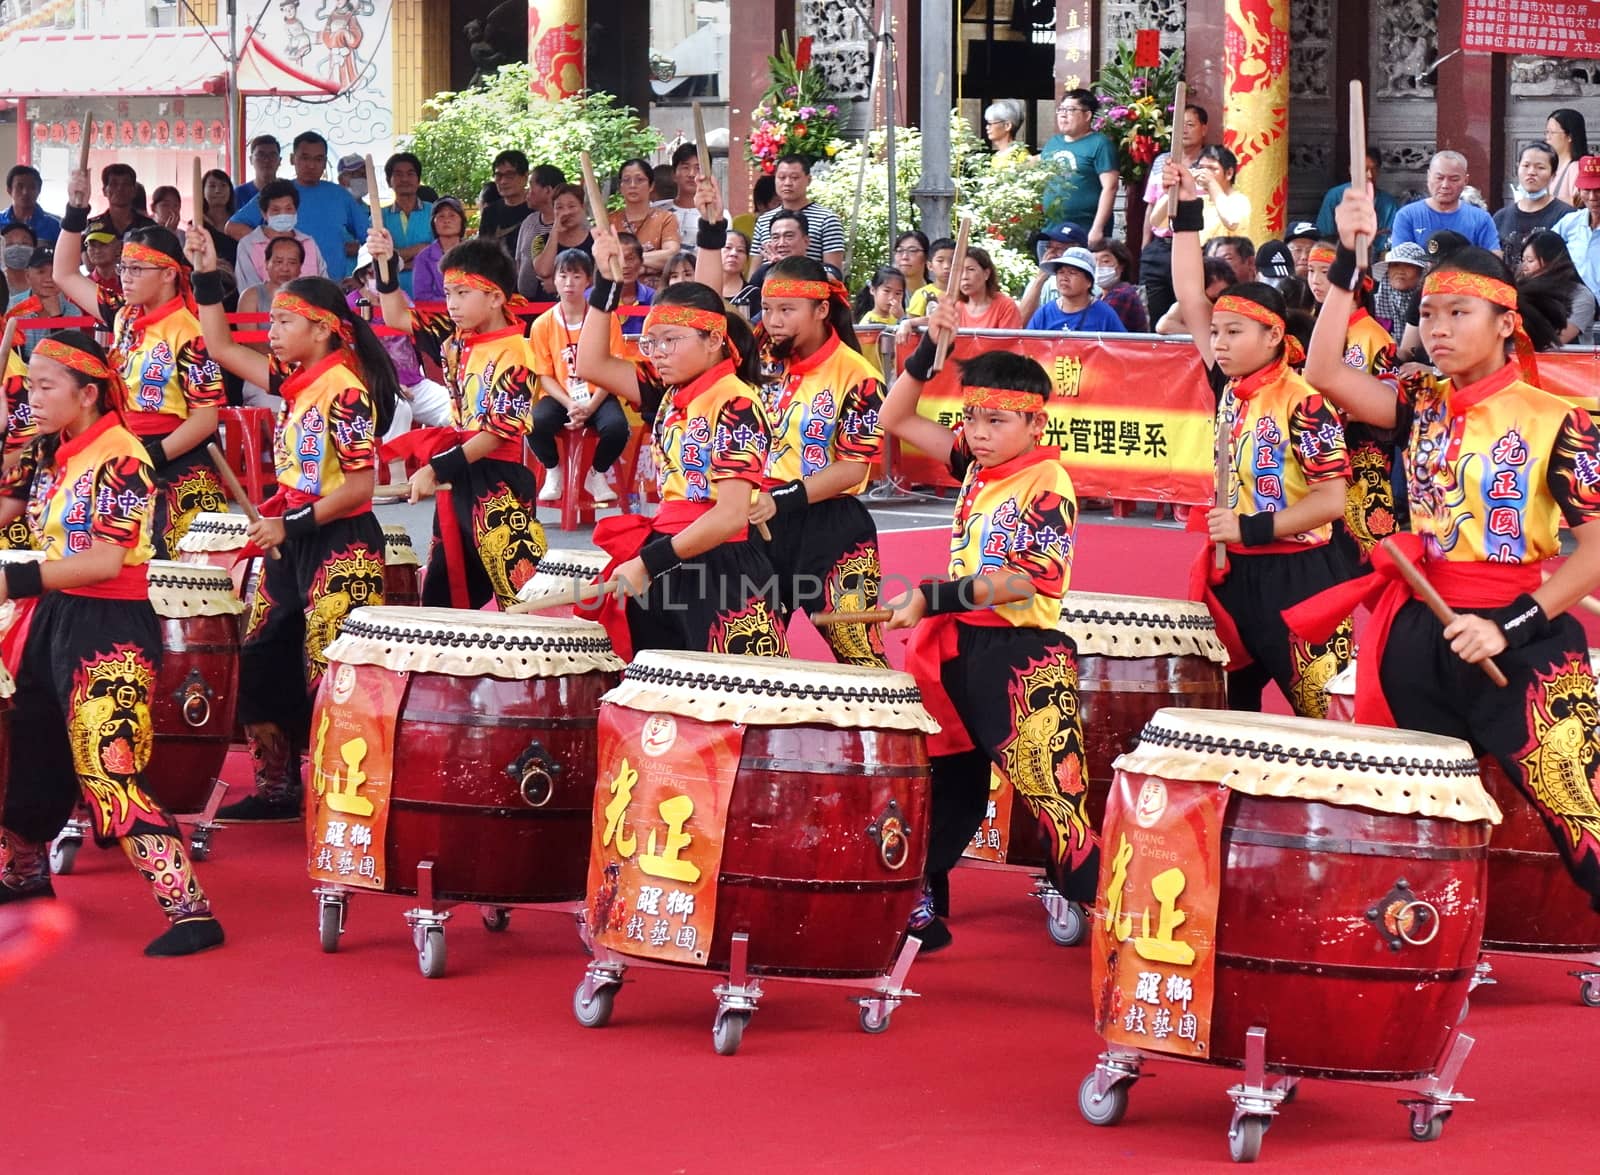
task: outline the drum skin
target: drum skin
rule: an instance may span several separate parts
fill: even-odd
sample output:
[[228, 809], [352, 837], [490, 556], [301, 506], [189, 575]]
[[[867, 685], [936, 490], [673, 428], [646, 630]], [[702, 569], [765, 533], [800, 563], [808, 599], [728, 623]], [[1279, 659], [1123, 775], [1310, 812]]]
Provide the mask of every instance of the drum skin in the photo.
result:
[[153, 748], [144, 776], [151, 795], [172, 813], [190, 813], [203, 810], [234, 738], [239, 672], [240, 617], [234, 614], [172, 618], [157, 615], [162, 635], [163, 659], [151, 700]]
[[[924, 735], [910, 732], [811, 726], [749, 727], [744, 736], [741, 761], [727, 816], [709, 968], [727, 970], [733, 933], [749, 933], [749, 970], [770, 975], [835, 978], [880, 976], [889, 972], [921, 888], [928, 833], [929, 771]], [[869, 830], [894, 803], [906, 828], [906, 850], [891, 867]]]
[[1494, 831], [1489, 852], [1489, 897], [1483, 944], [1485, 949], [1525, 952], [1590, 952], [1600, 949], [1600, 915], [1591, 908], [1587, 894], [1572, 879], [1541, 817], [1491, 756], [1479, 759], [1484, 786], [1501, 808], [1505, 820]]
[[[597, 751], [596, 725], [601, 696], [617, 682], [618, 674], [600, 672], [515, 680], [413, 672], [395, 731], [394, 770], [386, 838], [387, 892], [415, 894], [418, 863], [433, 860], [434, 893], [442, 899], [504, 904], [582, 900], [586, 889]], [[533, 775], [531, 795], [545, 801], [537, 807], [524, 796], [523, 777], [539, 761], [555, 765], [547, 790], [539, 773]]]
[[[1116, 758], [1133, 747], [1147, 722], [1160, 709], [1171, 707], [1227, 709], [1224, 667], [1200, 655], [1178, 655], [1126, 658], [1078, 653], [1079, 703], [1088, 773], [1085, 807], [1090, 826], [1098, 830], [1102, 826]], [[1007, 863], [1038, 868], [1045, 865], [1046, 847], [1035, 817], [1020, 797], [1013, 796]]]
[[[1218, 910], [1211, 1054], [1218, 1063], [1242, 1064], [1248, 1029], [1266, 1028], [1266, 1062], [1280, 1072], [1397, 1081], [1433, 1072], [1459, 1016], [1478, 959], [1488, 874], [1488, 823], [1389, 814], [1359, 808], [1234, 793], [1229, 801], [1224, 830], [1225, 859]], [[1428, 902], [1438, 911], [1437, 934], [1427, 945], [1392, 948], [1367, 917], [1403, 878], [1415, 900]]]

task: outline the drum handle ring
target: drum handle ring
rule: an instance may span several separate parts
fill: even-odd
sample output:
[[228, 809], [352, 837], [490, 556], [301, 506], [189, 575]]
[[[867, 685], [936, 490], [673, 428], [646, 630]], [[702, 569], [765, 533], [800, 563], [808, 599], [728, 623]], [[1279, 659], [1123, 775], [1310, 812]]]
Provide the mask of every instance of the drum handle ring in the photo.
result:
[[554, 797], [556, 776], [562, 773], [562, 768], [536, 738], [504, 771], [517, 784], [522, 800], [531, 807], [537, 809], [546, 806]]
[[886, 868], [892, 872], [898, 871], [906, 865], [911, 851], [910, 829], [906, 824], [897, 802], [891, 798], [883, 813], [867, 829], [868, 835], [877, 842], [881, 861]]
[[[1440, 927], [1440, 919], [1437, 909], [1429, 902], [1419, 899], [1414, 899], [1401, 907], [1396, 914], [1396, 932], [1405, 943], [1419, 947], [1427, 945], [1436, 938]], [[1408, 932], [1407, 918], [1415, 912], [1419, 922], [1426, 922], [1430, 928], [1425, 938], [1414, 937]]]
[[201, 728], [207, 725], [211, 718], [211, 690], [197, 669], [192, 671], [180, 689], [174, 696], [179, 705], [181, 715], [186, 723], [192, 728]]

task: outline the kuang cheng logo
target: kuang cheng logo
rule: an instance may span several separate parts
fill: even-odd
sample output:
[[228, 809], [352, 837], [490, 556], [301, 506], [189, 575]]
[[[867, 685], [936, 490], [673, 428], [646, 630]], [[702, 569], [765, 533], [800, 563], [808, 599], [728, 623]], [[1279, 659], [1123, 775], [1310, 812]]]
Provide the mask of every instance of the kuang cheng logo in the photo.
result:
[[670, 751], [675, 744], [677, 736], [676, 722], [671, 715], [657, 714], [649, 717], [642, 728], [640, 736], [640, 747], [644, 754], [650, 757], [661, 757]]
[[343, 704], [349, 700], [353, 693], [356, 682], [356, 673], [354, 665], [341, 663], [337, 666], [332, 685], [333, 700], [338, 704]]
[[1141, 788], [1134, 807], [1134, 818], [1141, 828], [1149, 829], [1159, 823], [1166, 810], [1168, 802], [1167, 790], [1162, 780], [1152, 777], [1146, 779]]

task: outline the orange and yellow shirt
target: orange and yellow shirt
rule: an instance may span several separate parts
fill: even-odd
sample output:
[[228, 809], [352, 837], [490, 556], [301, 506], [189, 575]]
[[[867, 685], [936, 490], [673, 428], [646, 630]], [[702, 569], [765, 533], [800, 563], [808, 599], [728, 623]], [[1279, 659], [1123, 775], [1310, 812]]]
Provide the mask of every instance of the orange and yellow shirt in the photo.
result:
[[[878, 417], [885, 391], [883, 380], [870, 362], [831, 332], [826, 343], [810, 356], [789, 362], [781, 382], [764, 389], [766, 414], [771, 423], [772, 437], [766, 472], [768, 480], [776, 485], [807, 477], [839, 461], [856, 461], [870, 465], [880, 454], [884, 438]], [[857, 493], [866, 485], [871, 471], [866, 471], [850, 492]]]
[[[153, 558], [149, 512], [153, 469], [142, 443], [122, 425], [116, 414], [106, 414], [83, 434], [60, 442], [49, 465], [33, 467], [27, 515], [35, 549], [43, 551], [46, 561], [66, 558], [89, 550], [92, 543], [102, 541], [124, 548], [124, 567], [135, 567]], [[24, 463], [32, 463], [44, 450], [34, 445]]]
[[270, 392], [283, 398], [284, 405], [275, 434], [274, 455], [278, 483], [287, 490], [312, 497], [324, 497], [344, 483], [348, 474], [376, 468], [377, 457], [376, 411], [372, 395], [358, 374], [346, 364], [346, 354], [341, 348], [310, 367], [285, 374], [274, 368]]
[[1411, 434], [1406, 466], [1412, 522], [1430, 558], [1465, 562], [1534, 563], [1559, 554], [1559, 527], [1563, 519], [1572, 528], [1600, 519], [1600, 431], [1588, 412], [1522, 381], [1520, 366], [1514, 360], [1480, 382], [1460, 389], [1427, 373], [1400, 382], [1400, 424]]
[[717, 482], [735, 479], [758, 485], [762, 483], [770, 445], [770, 428], [758, 393], [738, 377], [732, 360], [724, 360], [681, 388], [670, 390], [661, 385], [649, 364], [637, 365], [646, 418], [654, 417], [652, 435], [658, 490], [662, 502], [682, 501], [708, 504], [716, 500]]
[[225, 406], [226, 401], [220, 368], [208, 354], [198, 320], [179, 297], [146, 312], [127, 305], [120, 296], [102, 285], [99, 289], [98, 314], [113, 330], [113, 362], [119, 367], [128, 389], [128, 401], [123, 407], [129, 429], [139, 436], [163, 435], [172, 431], [195, 409]]
[[[538, 316], [531, 325], [528, 339], [535, 375], [551, 377], [562, 386], [575, 403], [584, 404], [590, 399], [592, 391], [588, 383], [576, 376], [576, 355], [587, 307], [580, 310], [578, 326], [569, 326], [559, 304]], [[615, 356], [624, 356], [626, 352], [619, 316], [610, 315], [610, 353]]]
[[446, 314], [414, 312], [414, 331], [437, 344], [444, 381], [452, 399], [452, 424], [459, 430], [488, 433], [505, 441], [520, 442], [532, 431], [532, 405], [538, 394], [532, 352], [520, 318], [500, 329], [474, 334], [461, 333]]
[[959, 428], [953, 444], [949, 469], [962, 480], [952, 524], [948, 575], [952, 580], [975, 574], [1024, 576], [1033, 582], [1035, 593], [1030, 599], [996, 607], [993, 612], [1015, 627], [1054, 629], [1059, 625], [1062, 599], [1069, 588], [1077, 507], [1073, 484], [1057, 448], [1037, 447], [1000, 465], [984, 469], [972, 456]]

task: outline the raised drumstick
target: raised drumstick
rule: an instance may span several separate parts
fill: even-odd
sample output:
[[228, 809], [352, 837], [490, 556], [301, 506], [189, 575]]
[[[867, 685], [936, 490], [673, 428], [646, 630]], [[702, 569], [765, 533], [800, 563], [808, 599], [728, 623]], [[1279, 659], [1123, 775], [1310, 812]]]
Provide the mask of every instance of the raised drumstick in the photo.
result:
[[698, 100], [692, 103], [693, 122], [699, 163], [701, 174], [708, 178], [712, 177], [710, 152], [706, 139], [706, 134], [703, 116], [702, 105]]
[[[1360, 80], [1352, 80], [1349, 84], [1349, 110], [1350, 174], [1352, 187], [1359, 192], [1365, 192], [1369, 181], [1366, 157], [1366, 128], [1363, 85]], [[1355, 247], [1358, 269], [1365, 270], [1369, 268], [1370, 260], [1369, 249], [1371, 242], [1363, 235], [1356, 238]]]
[[203, 186], [204, 167], [201, 156], [197, 155], [192, 158], [191, 209], [190, 219], [198, 231], [204, 231], [206, 226], [206, 209]]
[[[1401, 551], [1392, 539], [1386, 539], [1382, 545], [1413, 592], [1446, 627], [1456, 619], [1458, 614], [1447, 604], [1420, 570]], [[1485, 658], [1480, 664], [1483, 670], [1497, 686], [1504, 688], [1509, 684], [1503, 673], [1491, 658]]]
[[892, 610], [886, 609], [823, 611], [809, 617], [814, 626], [825, 626], [849, 624], [871, 624], [887, 622], [893, 615]]
[[[1176, 83], [1172, 116], [1172, 131], [1169, 149], [1181, 165], [1182, 161], [1180, 131], [1187, 102], [1187, 83], [1181, 80]], [[1179, 189], [1175, 187], [1167, 193], [1167, 216], [1169, 225], [1175, 221], [1179, 199]]]
[[[364, 163], [370, 219], [372, 227], [383, 228], [383, 218], [376, 180], [376, 171], [372, 154], [367, 154], [364, 158]], [[386, 283], [393, 278], [394, 272], [390, 267], [396, 264], [397, 256], [380, 262], [374, 259], [375, 274]]]
[[79, 171], [87, 170], [91, 141], [93, 136], [94, 118], [92, 110], [85, 110], [83, 114], [77, 167]]
[[[605, 202], [594, 173], [591, 157], [587, 151], [581, 151], [580, 156], [580, 164], [591, 217], [597, 228], [605, 228], [609, 223]], [[613, 256], [610, 267], [610, 277], [613, 282], [620, 284], [623, 280], [619, 260]]]
[[[223, 454], [216, 444], [212, 442], [207, 444], [207, 451], [221, 479], [233, 498], [242, 508], [248, 520], [253, 524], [262, 518], [249, 499]], [[268, 548], [268, 556], [274, 560], [281, 560], [281, 554], [277, 547]]]
[[[964, 216], [960, 223], [950, 271], [941, 301], [952, 298], [959, 298], [959, 283], [967, 251], [971, 226], [970, 218]], [[941, 336], [936, 342], [936, 355], [930, 370], [930, 376], [941, 371], [950, 349], [954, 342], [954, 334]]]

